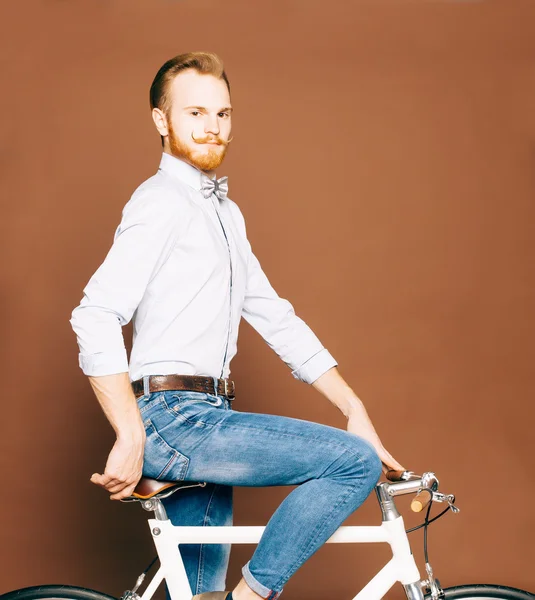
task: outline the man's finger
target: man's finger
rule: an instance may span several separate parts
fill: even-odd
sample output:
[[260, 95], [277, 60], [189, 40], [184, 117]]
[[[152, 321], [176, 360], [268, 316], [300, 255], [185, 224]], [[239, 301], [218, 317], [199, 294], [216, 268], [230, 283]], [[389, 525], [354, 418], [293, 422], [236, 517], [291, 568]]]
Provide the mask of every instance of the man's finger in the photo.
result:
[[383, 448], [378, 454], [382, 462], [392, 470], [405, 470], [403, 466], [396, 460], [393, 457], [390, 453]]
[[133, 491], [135, 488], [135, 484], [131, 484], [125, 488], [121, 491], [113, 494], [113, 495], [109, 497], [113, 500], [119, 500], [131, 496]]
[[115, 477], [111, 475], [108, 473], [104, 472], [104, 474], [97, 476], [99, 477], [99, 481], [101, 485], [107, 485], [110, 481], [115, 480]]
[[126, 488], [126, 487], [131, 485], [130, 482], [117, 482], [113, 483], [110, 483], [106, 488], [110, 493], [114, 494], [119, 492]]
[[104, 487], [105, 483], [105, 478], [103, 474], [94, 473], [89, 480], [93, 483], [100, 486]]
[[116, 485], [121, 482], [116, 478], [109, 475], [103, 474], [105, 475], [94, 474], [91, 478], [92, 482], [108, 490], [110, 486]]
[[114, 479], [112, 480], [111, 480], [104, 486], [106, 490], [111, 492], [113, 488], [120, 487], [120, 489], [123, 489], [127, 483], [128, 482], [121, 480], [123, 479]]
[[390, 456], [388, 452], [383, 449], [378, 452], [379, 457], [383, 463], [383, 464], [387, 465], [391, 465], [394, 461], [394, 459]]

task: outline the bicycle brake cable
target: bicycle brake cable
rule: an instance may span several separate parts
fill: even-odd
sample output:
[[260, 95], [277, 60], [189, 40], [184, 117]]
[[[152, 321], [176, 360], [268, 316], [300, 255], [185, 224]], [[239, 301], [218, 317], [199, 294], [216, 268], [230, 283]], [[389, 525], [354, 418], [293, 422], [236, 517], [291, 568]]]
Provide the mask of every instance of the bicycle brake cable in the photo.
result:
[[431, 520], [429, 520], [429, 516], [433, 501], [432, 499], [429, 503], [424, 520], [424, 522], [417, 526], [406, 531], [407, 534], [423, 527], [424, 527], [424, 556], [426, 564], [430, 563], [429, 562], [428, 558], [427, 541], [427, 534], [428, 526], [431, 522], [435, 520], [444, 514], [449, 508], [449, 507], [443, 511], [438, 515]]
[[[446, 513], [451, 507], [450, 508], [449, 506], [440, 513], [431, 519], [427, 521], [425, 521], [419, 525], [412, 528], [406, 530], [406, 533], [410, 533], [428, 525], [435, 521]], [[431, 502], [429, 506], [430, 508], [431, 504]]]
[[157, 554], [156, 556], [151, 562], [147, 568], [143, 571], [143, 574], [146, 575], [147, 573], [159, 558], [159, 557]]
[[134, 586], [131, 590], [126, 590], [121, 597], [120, 600], [140, 600], [140, 596], [136, 593], [142, 584], [148, 572], [157, 560], [158, 560], [159, 556], [157, 555], [151, 562], [137, 579]]
[[429, 516], [432, 504], [432, 500], [431, 500], [428, 507], [425, 518], [424, 523], [425, 523], [424, 532], [424, 553], [425, 563], [428, 564], [429, 562], [428, 558], [427, 541], [427, 537], [429, 521]]

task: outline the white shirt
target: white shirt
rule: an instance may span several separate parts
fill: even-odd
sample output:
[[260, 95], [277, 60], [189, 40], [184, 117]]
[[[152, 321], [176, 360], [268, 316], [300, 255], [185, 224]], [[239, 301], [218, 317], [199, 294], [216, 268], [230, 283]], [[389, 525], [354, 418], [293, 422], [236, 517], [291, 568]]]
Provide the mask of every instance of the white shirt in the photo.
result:
[[[87, 376], [98, 376], [128, 372], [131, 381], [153, 374], [185, 374], [228, 378], [230, 363], [237, 351], [238, 328], [242, 315], [290, 368], [295, 378], [311, 383], [337, 363], [308, 326], [296, 315], [290, 302], [278, 296], [262, 270], [247, 238], [244, 219], [238, 205], [227, 197], [222, 202], [213, 193], [206, 199], [200, 191], [203, 172], [183, 161], [163, 152], [158, 172], [140, 185], [125, 206], [109, 252], [84, 289], [81, 303], [73, 310], [70, 322], [77, 336], [79, 348], [79, 365]], [[129, 365], [121, 328], [133, 318], [133, 344]]]

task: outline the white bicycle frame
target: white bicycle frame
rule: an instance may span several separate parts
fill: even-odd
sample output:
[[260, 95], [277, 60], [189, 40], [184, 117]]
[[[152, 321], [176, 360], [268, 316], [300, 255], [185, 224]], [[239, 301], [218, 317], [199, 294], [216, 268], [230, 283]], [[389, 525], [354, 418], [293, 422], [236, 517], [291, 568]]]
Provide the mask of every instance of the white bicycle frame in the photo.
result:
[[[412, 480], [392, 483], [381, 483], [376, 486], [376, 492], [383, 515], [383, 520], [381, 526], [341, 526], [325, 543], [388, 543], [392, 550], [392, 558], [352, 600], [380, 600], [397, 581], [403, 584], [408, 600], [424, 600], [422, 589], [427, 582], [420, 579], [420, 574], [411, 551], [403, 519], [398, 513], [392, 496], [416, 492], [422, 489], [436, 489], [438, 482], [433, 473], [426, 473], [420, 478]], [[151, 532], [160, 561], [160, 567], [141, 596], [141, 600], [150, 600], [165, 577], [172, 600], [191, 600], [193, 595], [179, 549], [180, 544], [196, 543], [237, 544], [258, 544], [266, 526], [173, 526], [167, 516], [159, 497], [141, 501], [144, 510], [154, 510], [156, 518], [148, 520]], [[132, 593], [134, 594], [140, 582], [139, 579]]]

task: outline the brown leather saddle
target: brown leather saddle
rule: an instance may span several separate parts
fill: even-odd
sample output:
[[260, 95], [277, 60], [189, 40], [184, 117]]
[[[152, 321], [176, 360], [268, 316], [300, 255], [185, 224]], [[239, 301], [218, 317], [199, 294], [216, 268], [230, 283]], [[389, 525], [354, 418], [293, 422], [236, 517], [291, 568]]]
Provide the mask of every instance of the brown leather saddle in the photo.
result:
[[169, 492], [175, 488], [197, 487], [198, 486], [203, 487], [207, 484], [205, 482], [183, 481], [162, 481], [145, 477], [142, 477], [138, 483], [131, 496], [124, 500], [147, 500], [165, 492]]

